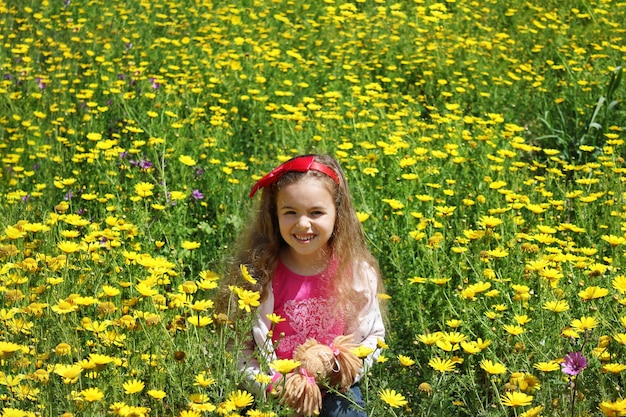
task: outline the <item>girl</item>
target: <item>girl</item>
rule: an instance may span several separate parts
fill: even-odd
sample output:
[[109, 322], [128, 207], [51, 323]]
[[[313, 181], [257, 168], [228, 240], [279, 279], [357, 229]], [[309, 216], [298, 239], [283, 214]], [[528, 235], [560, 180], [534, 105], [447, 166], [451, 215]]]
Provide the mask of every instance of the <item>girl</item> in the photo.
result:
[[[370, 348], [375, 352], [364, 360], [370, 366], [377, 356], [377, 344], [383, 340], [385, 331], [377, 294], [383, 291], [378, 266], [368, 247], [352, 203], [345, 175], [336, 160], [327, 155], [304, 155], [292, 159], [279, 166], [256, 183], [250, 193], [251, 199], [259, 189], [262, 195], [255, 218], [241, 242], [241, 247], [231, 269], [240, 272], [239, 265], [245, 265], [250, 273], [257, 281], [253, 289], [261, 293], [261, 297], [253, 330], [253, 346], [241, 356], [240, 366], [257, 389], [247, 387], [257, 393], [264, 392], [256, 377], [260, 372], [260, 366], [253, 351], [259, 352], [267, 363], [275, 359], [290, 359], [295, 348], [310, 338], [329, 345], [337, 335], [352, 335], [355, 343]], [[366, 417], [362, 395], [355, 380], [347, 396], [325, 393], [320, 417]], [[272, 313], [285, 320], [273, 325], [268, 317]]]

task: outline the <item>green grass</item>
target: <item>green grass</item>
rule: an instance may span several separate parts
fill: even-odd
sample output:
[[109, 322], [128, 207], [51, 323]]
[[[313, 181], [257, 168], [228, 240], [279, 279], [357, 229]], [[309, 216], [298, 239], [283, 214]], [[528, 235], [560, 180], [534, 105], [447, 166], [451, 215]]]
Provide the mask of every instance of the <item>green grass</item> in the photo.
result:
[[[194, 302], [214, 299], [225, 258], [254, 205], [246, 195], [256, 179], [290, 155], [313, 152], [334, 154], [346, 170], [358, 211], [369, 216], [363, 223], [372, 250], [380, 262], [389, 300], [388, 346], [363, 383], [370, 416], [505, 416], [622, 415], [626, 409], [623, 395], [626, 334], [625, 260], [626, 216], [623, 82], [626, 5], [618, 1], [522, 2], [419, 1], [293, 2], [284, 0], [232, 2], [0, 1], [0, 155], [0, 407], [5, 415], [184, 415], [289, 415], [272, 400], [245, 407], [232, 354], [241, 344], [250, 316], [230, 325]], [[554, 363], [575, 350], [588, 358], [587, 367], [572, 382]], [[381, 389], [396, 390], [408, 403], [395, 409], [380, 396]], [[507, 406], [501, 401], [514, 391], [534, 397], [529, 405]], [[507, 368], [494, 376], [480, 366], [488, 359]], [[137, 380], [145, 384], [139, 393], [126, 393], [124, 385]], [[63, 365], [74, 365], [80, 374], [63, 378]], [[559, 300], [569, 308], [558, 312], [546, 308]], [[199, 316], [213, 322], [201, 327], [190, 322]], [[434, 359], [448, 360], [449, 368], [432, 367]], [[96, 363], [93, 354], [106, 355], [106, 363]], [[151, 389], [167, 394], [159, 400]]]

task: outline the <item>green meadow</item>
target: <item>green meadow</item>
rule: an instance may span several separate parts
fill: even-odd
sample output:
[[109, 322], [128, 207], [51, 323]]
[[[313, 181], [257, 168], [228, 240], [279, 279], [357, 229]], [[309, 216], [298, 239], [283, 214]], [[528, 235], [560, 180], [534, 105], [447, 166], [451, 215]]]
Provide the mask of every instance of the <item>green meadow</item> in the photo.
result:
[[522, 1], [424, 0], [247, 0], [235, 1], [187, 0], [0, 0], [0, 416], [222, 416], [277, 417], [291, 415], [274, 398], [256, 400], [242, 388], [234, 360], [255, 311], [255, 295], [232, 291], [242, 311], [236, 322], [215, 312], [216, 294], [231, 249], [255, 204], [247, 195], [254, 182], [282, 161], [301, 153], [329, 153], [338, 159], [346, 171], [359, 217], [383, 274], [389, 326], [379, 357], [361, 383], [370, 416], [626, 416], [626, 121], [624, 67], [626, 63], [626, 2], [617, 0]]

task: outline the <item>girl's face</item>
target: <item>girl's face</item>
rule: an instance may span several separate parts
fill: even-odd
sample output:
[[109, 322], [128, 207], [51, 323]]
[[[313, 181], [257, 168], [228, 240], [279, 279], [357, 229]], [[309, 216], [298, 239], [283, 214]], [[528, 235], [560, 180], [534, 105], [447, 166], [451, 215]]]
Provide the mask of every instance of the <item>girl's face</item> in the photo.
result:
[[298, 265], [311, 265], [317, 262], [327, 260], [328, 250], [328, 242], [334, 230], [336, 217], [336, 209], [334, 199], [321, 179], [310, 177], [305, 177], [291, 184], [281, 187], [277, 194], [277, 212], [280, 234], [288, 246], [287, 256]]

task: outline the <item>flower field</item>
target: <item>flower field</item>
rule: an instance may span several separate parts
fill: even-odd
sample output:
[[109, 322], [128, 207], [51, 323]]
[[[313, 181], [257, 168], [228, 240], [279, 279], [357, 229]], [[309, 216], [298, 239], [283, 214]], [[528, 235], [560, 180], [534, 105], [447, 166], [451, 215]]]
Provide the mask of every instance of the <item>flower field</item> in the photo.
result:
[[216, 294], [230, 249], [255, 203], [247, 195], [254, 182], [280, 162], [300, 153], [330, 153], [345, 167], [361, 222], [384, 275], [389, 326], [380, 357], [361, 383], [370, 416], [626, 416], [626, 109], [622, 67], [626, 64], [626, 2], [616, 0], [526, 1], [330, 0], [307, 2], [284, 0], [210, 1], [0, 0], [0, 412], [0, 416], [289, 416], [273, 399], [258, 401], [240, 387], [234, 358], [254, 310], [257, 295], [235, 290], [243, 316], [235, 323], [215, 311]]

